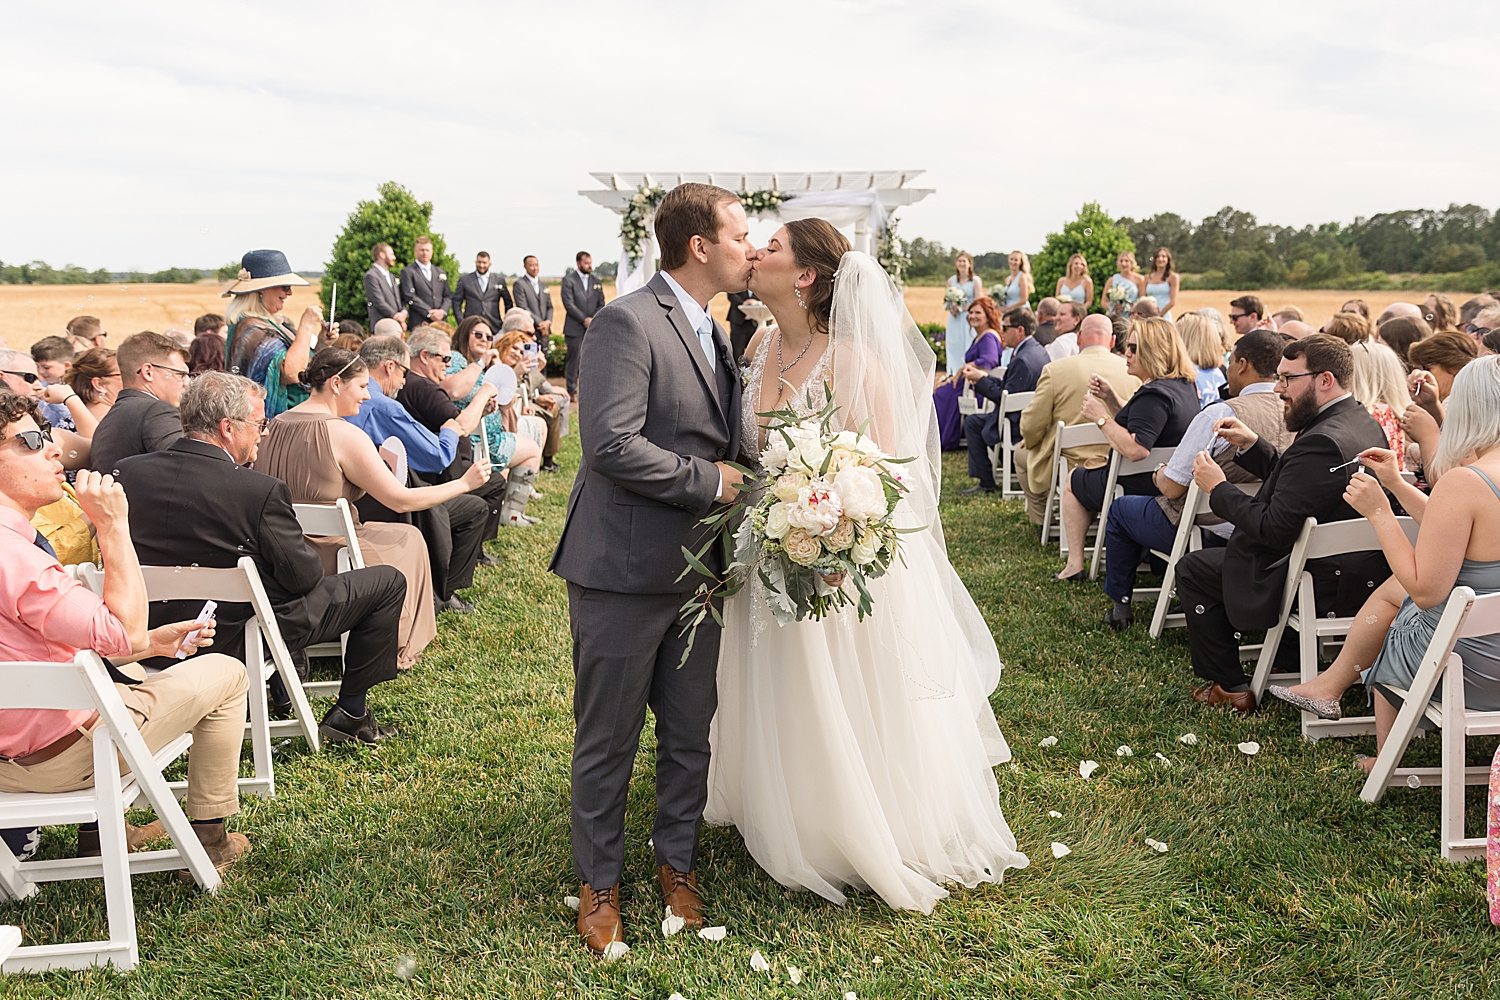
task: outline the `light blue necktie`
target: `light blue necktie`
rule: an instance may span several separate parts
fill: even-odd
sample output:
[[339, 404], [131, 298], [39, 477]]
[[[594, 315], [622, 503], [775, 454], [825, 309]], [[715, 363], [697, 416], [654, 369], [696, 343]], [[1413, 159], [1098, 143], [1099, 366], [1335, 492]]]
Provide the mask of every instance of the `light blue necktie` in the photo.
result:
[[711, 371], [716, 372], [715, 355], [715, 348], [713, 338], [713, 321], [711, 315], [705, 315], [697, 331], [698, 337]]

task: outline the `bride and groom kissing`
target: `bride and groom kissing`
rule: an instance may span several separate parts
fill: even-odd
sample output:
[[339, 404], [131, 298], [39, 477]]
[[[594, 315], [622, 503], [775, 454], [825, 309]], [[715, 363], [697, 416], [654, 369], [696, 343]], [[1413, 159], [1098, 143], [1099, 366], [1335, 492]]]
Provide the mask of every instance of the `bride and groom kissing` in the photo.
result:
[[[577, 930], [594, 954], [618, 953], [625, 937], [620, 908], [627, 791], [648, 705], [656, 720], [656, 816], [651, 838], [662, 902], [691, 929], [702, 926], [708, 907], [697, 869], [701, 824], [738, 826], [750, 855], [780, 884], [843, 903], [843, 888], [874, 889], [892, 906], [929, 912], [951, 884], [976, 885], [1028, 865], [1002, 815], [992, 767], [1010, 756], [987, 699], [999, 680], [1000, 662], [989, 629], [947, 559], [937, 514], [940, 458], [931, 394], [934, 360], [886, 273], [823, 219], [788, 222], [756, 251], [739, 197], [723, 188], [687, 182], [668, 192], [654, 215], [662, 269], [646, 286], [616, 299], [594, 317], [581, 361], [579, 419], [582, 458], [551, 569], [567, 581], [575, 676], [571, 827], [575, 873], [581, 884]], [[782, 625], [773, 618], [758, 579], [723, 602], [723, 628], [706, 619], [690, 643], [684, 606], [697, 586], [682, 553], [705, 540], [702, 518], [741, 495], [739, 466], [756, 467], [764, 440], [759, 414], [783, 408], [821, 411], [830, 385], [843, 427], [862, 427], [888, 455], [913, 456], [896, 520], [904, 528], [903, 563], [870, 584], [876, 610], [861, 621], [851, 611]], [[743, 385], [727, 337], [707, 311], [714, 294], [748, 289], [771, 309], [777, 323], [750, 341], [750, 376]], [[723, 554], [714, 547], [708, 569], [724, 572]]]

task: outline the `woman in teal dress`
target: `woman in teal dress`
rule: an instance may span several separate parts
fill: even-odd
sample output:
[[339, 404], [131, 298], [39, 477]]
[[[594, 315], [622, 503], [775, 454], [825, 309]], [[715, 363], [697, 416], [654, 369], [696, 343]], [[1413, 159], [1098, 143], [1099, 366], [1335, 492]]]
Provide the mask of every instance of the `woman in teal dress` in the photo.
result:
[[1014, 250], [1008, 256], [1009, 272], [1003, 286], [1004, 294], [1003, 299], [997, 300], [1002, 310], [1018, 305], [1028, 303], [1035, 289], [1029, 259], [1022, 251]]
[[1133, 252], [1126, 251], [1117, 255], [1117, 270], [1106, 282], [1103, 292], [1103, 304], [1110, 316], [1128, 316], [1143, 290], [1144, 281], [1137, 272], [1137, 262]]
[[1162, 318], [1172, 322], [1179, 289], [1180, 275], [1175, 272], [1173, 257], [1169, 248], [1162, 247], [1157, 249], [1153, 257], [1153, 269], [1145, 278], [1144, 293], [1156, 300]]
[[965, 357], [974, 340], [975, 332], [968, 322], [967, 313], [976, 298], [984, 294], [982, 283], [975, 272], [973, 258], [968, 252], [960, 252], [955, 259], [955, 275], [949, 277], [947, 284], [948, 288], [956, 288], [964, 295], [961, 304], [949, 305], [945, 339], [948, 373], [952, 375], [962, 368]]
[[[461, 377], [444, 386], [460, 411], [469, 404], [477, 393], [485, 371], [497, 361], [492, 345], [493, 334], [487, 321], [476, 315], [463, 320], [453, 335], [448, 375]], [[501, 414], [492, 411], [484, 417], [481, 427], [488, 438], [491, 464], [496, 468], [507, 468], [516, 449], [516, 436], [504, 428]], [[481, 446], [477, 429], [471, 437], [476, 453]], [[463, 394], [454, 397], [455, 391]]]
[[306, 286], [310, 283], [293, 272], [283, 252], [276, 250], [256, 250], [245, 253], [237, 281], [223, 294], [233, 300], [226, 310], [228, 329], [226, 341], [226, 369], [251, 379], [266, 389], [265, 411], [267, 420], [309, 399], [309, 388], [300, 382], [323, 324], [322, 308], [316, 300], [304, 310], [294, 329], [282, 312], [294, 286]]

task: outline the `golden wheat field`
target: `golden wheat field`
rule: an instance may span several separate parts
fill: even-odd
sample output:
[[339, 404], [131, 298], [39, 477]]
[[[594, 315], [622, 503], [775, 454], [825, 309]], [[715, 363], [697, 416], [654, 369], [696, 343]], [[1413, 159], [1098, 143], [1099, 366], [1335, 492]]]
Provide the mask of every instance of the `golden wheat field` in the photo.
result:
[[[191, 331], [195, 318], [207, 312], [222, 313], [227, 303], [218, 284], [81, 285], [0, 285], [0, 341], [22, 350], [41, 337], [63, 333], [66, 322], [76, 314], [99, 316], [115, 345], [125, 336], [143, 330], [163, 331], [173, 327]], [[1424, 292], [1349, 292], [1333, 290], [1272, 289], [1256, 293], [1272, 311], [1290, 302], [1302, 308], [1310, 324], [1318, 327], [1350, 298], [1364, 298], [1373, 316], [1397, 300], [1421, 302]], [[917, 322], [944, 322], [941, 287], [912, 287], [905, 290], [906, 303]], [[1211, 305], [1228, 314], [1230, 300], [1242, 293], [1227, 291], [1183, 291], [1179, 298], [1179, 312]], [[294, 318], [316, 297], [318, 284], [315, 280], [309, 288], [297, 288], [287, 305], [287, 313]], [[556, 280], [550, 282], [556, 316], [555, 329], [560, 330], [563, 310]], [[712, 311], [722, 322], [728, 303], [721, 295], [712, 302]], [[606, 286], [607, 299], [614, 296], [613, 286]]]

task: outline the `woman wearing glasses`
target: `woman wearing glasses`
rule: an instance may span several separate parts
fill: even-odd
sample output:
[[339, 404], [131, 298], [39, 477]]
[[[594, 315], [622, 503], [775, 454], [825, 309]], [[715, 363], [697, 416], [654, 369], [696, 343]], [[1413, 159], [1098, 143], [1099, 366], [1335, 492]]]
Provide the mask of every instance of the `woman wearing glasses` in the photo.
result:
[[[490, 326], [482, 316], [471, 316], [461, 322], [452, 339], [448, 376], [442, 383], [444, 389], [461, 410], [472, 401], [484, 379], [486, 372], [501, 363], [501, 354], [496, 348]], [[541, 463], [541, 442], [507, 429], [504, 412], [498, 409], [485, 415], [480, 427], [471, 437], [476, 449], [480, 447], [479, 434], [484, 433], [488, 440], [490, 460], [496, 469], [525, 469], [533, 479]], [[511, 357], [503, 363], [516, 369], [508, 381], [497, 382], [497, 404], [509, 404], [515, 400], [518, 378], [525, 378], [518, 364], [520, 336], [516, 335], [509, 343]], [[502, 523], [518, 527], [536, 523], [536, 519], [525, 515], [523, 510], [519, 515], [502, 517]], [[541, 437], [545, 441], [545, 425]]]
[[229, 371], [249, 378], [266, 388], [266, 416], [273, 417], [308, 399], [308, 389], [297, 381], [300, 373], [306, 369], [323, 323], [321, 307], [316, 301], [305, 309], [294, 329], [282, 312], [294, 286], [308, 286], [308, 282], [293, 272], [283, 252], [276, 250], [255, 250], [244, 254], [238, 280], [223, 294], [233, 300], [226, 310], [227, 325], [226, 362]]

